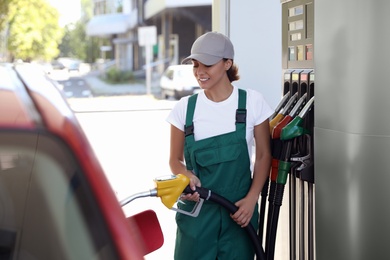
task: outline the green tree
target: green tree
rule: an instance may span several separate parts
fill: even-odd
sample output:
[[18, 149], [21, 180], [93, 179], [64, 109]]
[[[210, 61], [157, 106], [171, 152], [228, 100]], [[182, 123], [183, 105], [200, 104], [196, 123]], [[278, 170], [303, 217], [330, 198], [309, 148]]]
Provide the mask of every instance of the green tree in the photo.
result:
[[27, 61], [40, 59], [41, 60], [50, 60], [58, 56], [59, 52], [58, 45], [60, 42], [63, 35], [63, 31], [59, 24], [59, 14], [56, 8], [52, 7], [46, 0], [13, 0], [9, 3], [8, 12], [9, 33], [8, 44], [8, 49], [13, 59], [21, 59]]
[[89, 0], [81, 0], [81, 15], [80, 19], [76, 22], [65, 26], [65, 31], [64, 36], [60, 45], [60, 56], [65, 57], [71, 57], [86, 61], [86, 62], [91, 63], [95, 62], [100, 55], [99, 44], [99, 39], [94, 37], [90, 37], [86, 35], [86, 26], [88, 22], [92, 17], [93, 9], [93, 2]]
[[0, 31], [4, 29], [5, 25], [6, 24], [8, 19], [7, 19], [9, 3], [13, 0], [0, 0]]
[[59, 45], [60, 54], [58, 54], [62, 57], [75, 57], [74, 53], [73, 53], [71, 44], [70, 44], [72, 36], [72, 31], [74, 26], [72, 24], [70, 25], [66, 25], [64, 28], [64, 34], [60, 44]]

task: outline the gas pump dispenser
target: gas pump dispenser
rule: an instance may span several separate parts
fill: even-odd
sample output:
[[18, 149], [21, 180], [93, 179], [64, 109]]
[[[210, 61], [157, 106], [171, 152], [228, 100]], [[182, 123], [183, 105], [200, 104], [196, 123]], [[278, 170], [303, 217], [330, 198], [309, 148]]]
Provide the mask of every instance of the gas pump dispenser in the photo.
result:
[[277, 216], [279, 212], [277, 208], [281, 206], [284, 188], [286, 184], [289, 192], [284, 196], [288, 196], [289, 220], [289, 243], [282, 241], [283, 246], [289, 246], [290, 260], [301, 259], [315, 260], [314, 217], [314, 150], [313, 139], [314, 115], [314, 0], [281, 0], [282, 14], [282, 73], [283, 77], [282, 96], [283, 98], [288, 92], [290, 96], [296, 95], [295, 107], [287, 113], [276, 123], [270, 124], [271, 136], [275, 141], [270, 142], [279, 148], [273, 151], [273, 161], [270, 174], [276, 182], [276, 188], [270, 189], [268, 210], [275, 213], [268, 212], [267, 221], [266, 252], [267, 260], [274, 259], [274, 250], [277, 251], [279, 246], [276, 241], [276, 232]]

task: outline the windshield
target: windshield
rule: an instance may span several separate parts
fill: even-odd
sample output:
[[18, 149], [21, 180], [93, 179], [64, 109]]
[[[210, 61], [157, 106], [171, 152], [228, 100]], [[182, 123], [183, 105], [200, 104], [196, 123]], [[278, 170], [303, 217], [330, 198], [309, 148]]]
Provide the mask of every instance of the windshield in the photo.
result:
[[186, 78], [195, 78], [193, 72], [192, 66], [184, 68], [183, 68], [178, 71], [178, 73], [179, 77]]
[[187, 85], [198, 86], [198, 83], [193, 73], [193, 66], [191, 65], [184, 65], [184, 67], [179, 69], [177, 72], [177, 75], [181, 83]]

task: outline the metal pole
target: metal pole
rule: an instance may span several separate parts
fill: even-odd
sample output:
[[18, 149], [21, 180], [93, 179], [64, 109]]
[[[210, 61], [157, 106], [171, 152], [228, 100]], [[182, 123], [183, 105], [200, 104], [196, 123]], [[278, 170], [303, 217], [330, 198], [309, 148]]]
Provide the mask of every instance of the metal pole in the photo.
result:
[[151, 67], [152, 45], [150, 44], [148, 44], [145, 46], [146, 50], [146, 56], [145, 54], [146, 60], [145, 64], [146, 66], [146, 89], [147, 95], [150, 95], [151, 93], [151, 75], [152, 65]]

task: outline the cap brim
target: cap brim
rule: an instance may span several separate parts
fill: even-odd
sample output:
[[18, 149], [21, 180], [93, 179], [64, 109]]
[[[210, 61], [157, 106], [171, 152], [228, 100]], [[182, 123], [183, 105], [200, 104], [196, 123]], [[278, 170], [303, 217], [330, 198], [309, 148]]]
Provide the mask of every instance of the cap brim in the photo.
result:
[[220, 57], [214, 56], [207, 54], [192, 54], [186, 58], [180, 63], [185, 64], [186, 64], [192, 61], [192, 60], [196, 60], [207, 66], [213, 65], [219, 62], [219, 61], [223, 59]]

